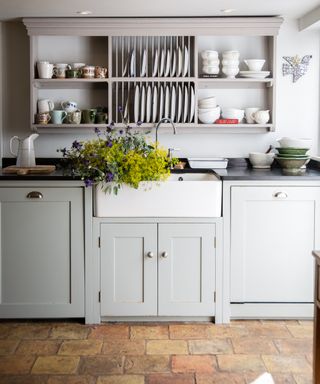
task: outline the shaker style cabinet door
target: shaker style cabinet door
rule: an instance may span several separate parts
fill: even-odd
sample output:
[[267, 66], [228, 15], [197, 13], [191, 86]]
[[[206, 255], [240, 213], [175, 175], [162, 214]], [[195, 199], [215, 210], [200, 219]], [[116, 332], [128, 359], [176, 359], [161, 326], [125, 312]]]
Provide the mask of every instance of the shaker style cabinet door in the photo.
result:
[[101, 316], [130, 316], [157, 315], [157, 224], [111, 224], [103, 223], [101, 226], [101, 248], [100, 252], [101, 258]]
[[27, 318], [84, 317], [84, 249], [83, 206], [82, 188], [43, 188], [38, 187], [26, 188], [0, 188], [1, 242], [0, 255], [1, 268], [0, 277], [1, 282], [0, 301], [0, 318]]
[[215, 288], [215, 224], [159, 224], [158, 265], [158, 279], [159, 290], [158, 294], [159, 302], [159, 310], [158, 314], [162, 316], [211, 316], [215, 314], [215, 304], [214, 300]]
[[313, 249], [317, 249], [317, 237], [319, 237], [320, 201], [320, 189], [315, 187], [298, 187], [290, 186], [264, 187], [232, 187], [231, 198], [231, 302], [236, 303], [313, 303], [313, 259], [310, 255]]

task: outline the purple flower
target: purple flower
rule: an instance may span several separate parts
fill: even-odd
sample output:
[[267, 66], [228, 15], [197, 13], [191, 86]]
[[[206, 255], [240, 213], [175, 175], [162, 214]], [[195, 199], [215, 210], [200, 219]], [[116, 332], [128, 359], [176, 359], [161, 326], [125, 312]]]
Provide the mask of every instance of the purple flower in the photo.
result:
[[82, 144], [80, 143], [76, 140], [72, 143], [72, 148], [79, 150], [82, 148]]
[[95, 133], [99, 136], [101, 133], [100, 129], [98, 127], [94, 127], [96, 128], [94, 129]]
[[89, 187], [93, 185], [94, 184], [93, 180], [89, 179], [85, 179], [84, 182], [85, 183], [85, 187]]
[[67, 150], [68, 149], [64, 148], [62, 149], [61, 150], [61, 151], [64, 157], [65, 155], [66, 157], [67, 151]]
[[136, 126], [139, 126], [143, 124], [143, 122], [139, 120], [139, 122], [138, 120], [136, 124], [138, 125]]
[[111, 148], [113, 144], [111, 140], [110, 140], [106, 142], [106, 146], [110, 148]]
[[106, 183], [107, 182], [109, 182], [113, 181], [114, 177], [114, 175], [110, 172], [108, 172], [105, 178]]
[[120, 131], [119, 131], [120, 136], [121, 135], [125, 132], [121, 129]]

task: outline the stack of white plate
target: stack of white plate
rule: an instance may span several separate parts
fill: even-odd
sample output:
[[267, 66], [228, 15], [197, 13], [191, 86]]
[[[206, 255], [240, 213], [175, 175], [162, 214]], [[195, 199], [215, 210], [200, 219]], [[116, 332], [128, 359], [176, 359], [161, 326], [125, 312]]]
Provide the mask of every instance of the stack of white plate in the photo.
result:
[[216, 51], [206, 50], [201, 53], [202, 61], [202, 71], [204, 74], [215, 75], [219, 74], [219, 67], [220, 61], [218, 57], [218, 52]]
[[239, 72], [239, 55], [240, 55], [238, 51], [226, 51], [221, 55], [223, 56], [222, 65], [222, 71], [226, 76], [228, 78], [235, 78], [235, 77]]
[[205, 124], [213, 124], [220, 116], [221, 110], [219, 106], [217, 106], [216, 100], [217, 99], [213, 96], [201, 99], [198, 100], [198, 117], [201, 122]]

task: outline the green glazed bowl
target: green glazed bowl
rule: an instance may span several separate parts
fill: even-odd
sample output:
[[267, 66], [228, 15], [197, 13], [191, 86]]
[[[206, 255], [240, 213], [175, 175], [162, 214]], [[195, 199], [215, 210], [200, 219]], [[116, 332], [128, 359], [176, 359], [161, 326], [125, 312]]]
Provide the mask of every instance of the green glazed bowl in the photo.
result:
[[279, 164], [281, 168], [286, 169], [299, 169], [304, 165], [306, 164], [309, 158], [309, 157], [305, 156], [307, 157], [296, 159], [298, 158], [287, 158], [275, 157], [276, 160]]
[[297, 159], [305, 159], [309, 157], [306, 155], [295, 155], [291, 154], [293, 155], [285, 154], [278, 154], [277, 156], [278, 158]]
[[306, 154], [309, 149], [310, 148], [300, 148], [284, 147], [275, 148], [278, 150], [278, 151], [280, 155], [306, 155]]

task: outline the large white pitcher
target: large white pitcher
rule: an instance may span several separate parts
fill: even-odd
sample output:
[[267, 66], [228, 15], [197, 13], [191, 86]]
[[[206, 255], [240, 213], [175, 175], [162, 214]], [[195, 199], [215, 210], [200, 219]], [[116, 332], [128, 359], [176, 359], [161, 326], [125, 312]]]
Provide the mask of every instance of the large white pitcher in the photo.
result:
[[[21, 167], [31, 167], [36, 165], [35, 160], [34, 141], [39, 135], [35, 133], [33, 134], [32, 134], [28, 137], [24, 139], [21, 139], [17, 136], [13, 136], [10, 140], [10, 150], [11, 154], [17, 157], [16, 166]], [[13, 146], [12, 145], [15, 139], [16, 140], [18, 141], [18, 148], [16, 154], [13, 150]]]

